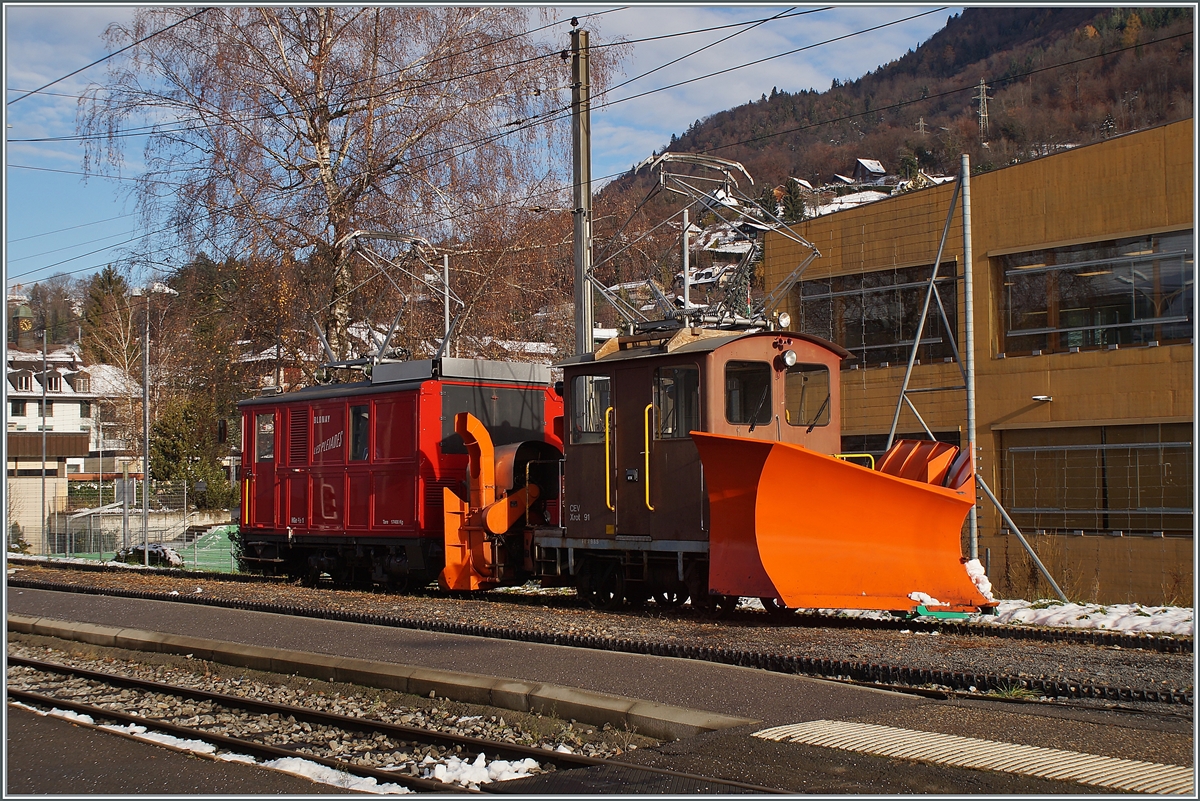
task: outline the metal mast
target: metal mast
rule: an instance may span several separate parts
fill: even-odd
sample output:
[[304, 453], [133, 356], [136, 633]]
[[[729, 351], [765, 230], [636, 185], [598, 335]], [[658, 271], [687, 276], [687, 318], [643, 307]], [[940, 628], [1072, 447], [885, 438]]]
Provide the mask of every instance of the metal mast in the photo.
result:
[[[974, 356], [975, 346], [973, 285], [973, 261], [970, 188], [970, 167], [969, 154], [963, 153], [961, 159], [962, 208], [964, 263], [964, 361], [967, 415], [967, 437], [972, 466], [977, 470], [978, 466], [976, 455], [976, 405]], [[978, 529], [977, 506], [972, 506], [969, 513], [969, 558], [978, 559]]]
[[973, 99], [979, 101], [979, 111], [978, 111], [980, 135], [981, 139], [987, 139], [989, 124], [987, 102], [990, 98], [987, 94], [987, 90], [992, 87], [987, 86], [983, 78], [981, 78], [978, 88], [980, 94]]
[[[591, 198], [590, 89], [588, 31], [574, 28], [571, 32], [572, 46], [572, 128], [574, 191], [573, 207], [574, 229], [575, 341], [577, 355], [592, 352], [594, 345], [594, 314], [589, 276], [591, 271]], [[579, 23], [574, 18], [571, 25], [575, 26]]]

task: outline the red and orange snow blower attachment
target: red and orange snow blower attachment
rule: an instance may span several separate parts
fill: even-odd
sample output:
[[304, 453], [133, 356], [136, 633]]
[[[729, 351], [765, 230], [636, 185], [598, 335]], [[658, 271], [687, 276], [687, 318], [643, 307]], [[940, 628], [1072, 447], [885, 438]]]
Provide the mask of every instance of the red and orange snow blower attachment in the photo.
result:
[[469, 456], [470, 501], [465, 503], [449, 488], [443, 488], [445, 528], [445, 567], [439, 577], [439, 585], [446, 590], [476, 590], [493, 588], [503, 583], [503, 566], [508, 563], [503, 536], [525, 516], [528, 508], [539, 497], [539, 488], [535, 483], [508, 492], [496, 490], [496, 452], [489, 434], [481, 421], [469, 413], [461, 412], [455, 415], [455, 430], [465, 442]]
[[792, 444], [696, 432], [691, 432], [703, 462], [711, 512], [709, 592], [745, 596], [779, 597], [788, 607], [920, 611], [975, 611], [995, 604], [982, 596], [967, 573], [959, 542], [962, 523], [975, 500], [974, 479], [968, 450], [932, 441], [901, 441], [887, 453], [874, 470]]

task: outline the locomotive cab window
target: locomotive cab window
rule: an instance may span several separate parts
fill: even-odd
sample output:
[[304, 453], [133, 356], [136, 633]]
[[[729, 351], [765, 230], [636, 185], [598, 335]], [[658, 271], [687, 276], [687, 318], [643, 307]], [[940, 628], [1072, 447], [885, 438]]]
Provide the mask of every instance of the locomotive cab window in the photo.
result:
[[606, 410], [612, 405], [610, 376], [601, 375], [581, 375], [574, 378], [571, 389], [572, 442], [577, 444], [582, 443], [595, 443], [604, 441]]
[[700, 429], [700, 404], [699, 369], [693, 366], [659, 368], [655, 373], [654, 394], [654, 403], [657, 414], [656, 439], [688, 438], [691, 431]]
[[260, 462], [274, 461], [275, 414], [271, 413], [259, 414], [255, 415], [255, 461]]
[[731, 361], [726, 364], [725, 377], [726, 420], [730, 423], [737, 425], [749, 424], [764, 425], [770, 422], [772, 415], [772, 401], [770, 396], [772, 369], [770, 363], [753, 361]]
[[351, 416], [351, 449], [350, 460], [355, 461], [366, 460], [368, 456], [369, 406], [363, 405], [361, 406], [352, 406], [350, 410]]
[[788, 369], [785, 378], [785, 418], [790, 425], [807, 427], [824, 426], [829, 425], [831, 400], [829, 371], [826, 366], [819, 364], [806, 364], [798, 363]]

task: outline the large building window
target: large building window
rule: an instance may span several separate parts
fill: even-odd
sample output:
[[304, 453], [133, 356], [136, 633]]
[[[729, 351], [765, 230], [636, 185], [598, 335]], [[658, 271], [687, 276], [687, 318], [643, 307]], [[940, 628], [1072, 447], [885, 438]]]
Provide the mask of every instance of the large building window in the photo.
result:
[[[931, 265], [898, 269], [867, 272], [800, 282], [799, 330], [830, 340], [850, 350], [858, 359], [843, 361], [843, 367], [906, 362], [910, 354], [932, 270]], [[957, 287], [955, 262], [942, 262], [936, 288], [952, 329], [947, 332], [936, 307], [936, 301], [932, 299], [917, 357], [923, 361], [939, 361], [954, 354], [950, 338], [956, 335]]]
[[1188, 341], [1193, 335], [1194, 232], [1188, 231], [1025, 252], [992, 259], [1003, 282], [1002, 298], [1006, 340], [1002, 349], [1008, 353], [1050, 352], [1099, 347]]
[[1061, 533], [1190, 536], [1193, 518], [1192, 499], [1193, 452], [1191, 424], [1157, 424], [1004, 431], [1003, 441], [1004, 504], [1021, 529]]

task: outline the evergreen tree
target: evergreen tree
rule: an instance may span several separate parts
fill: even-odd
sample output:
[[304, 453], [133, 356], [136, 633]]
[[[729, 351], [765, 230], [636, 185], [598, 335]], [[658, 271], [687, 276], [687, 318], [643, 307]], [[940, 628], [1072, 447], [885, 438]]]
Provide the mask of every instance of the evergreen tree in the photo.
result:
[[785, 222], [794, 223], [803, 220], [807, 216], [805, 200], [802, 187], [794, 180], [789, 179], [786, 183], [786, 188], [782, 203], [783, 212], [782, 217]]

